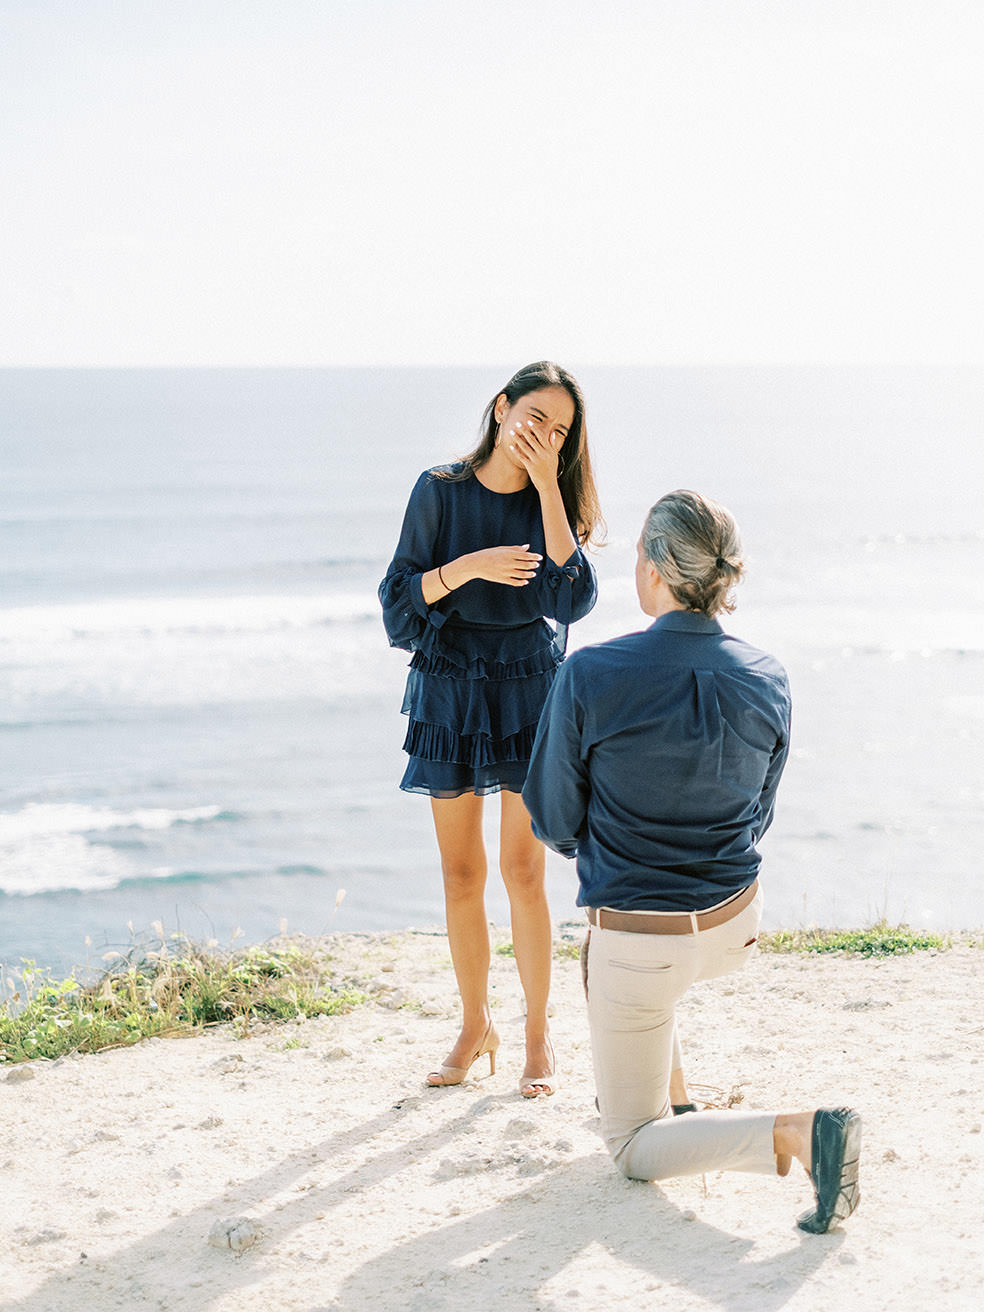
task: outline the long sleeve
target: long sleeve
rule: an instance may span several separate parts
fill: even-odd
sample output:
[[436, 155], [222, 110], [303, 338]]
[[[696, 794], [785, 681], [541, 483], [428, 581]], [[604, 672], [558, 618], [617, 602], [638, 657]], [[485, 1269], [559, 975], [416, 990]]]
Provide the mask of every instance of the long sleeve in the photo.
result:
[[530, 814], [535, 835], [552, 849], [567, 857], [577, 856], [579, 835], [584, 831], [590, 790], [588, 772], [582, 756], [582, 714], [575, 695], [572, 675], [576, 662], [572, 659], [561, 667], [549, 694], [539, 723], [526, 782], [522, 796]]
[[786, 738], [777, 743], [769, 762], [759, 801], [761, 819], [756, 831], [756, 840], [760, 839], [772, 823], [778, 785], [788, 756], [789, 744], [787, 733]]
[[394, 557], [378, 590], [385, 628], [390, 645], [407, 650], [414, 650], [418, 646], [433, 612], [423, 599], [421, 576], [435, 565], [434, 546], [441, 527], [441, 504], [433, 476], [426, 471], [417, 481], [412, 491], [405, 514], [401, 533]]
[[577, 548], [562, 566], [558, 566], [545, 554], [537, 580], [537, 590], [538, 600], [544, 615], [562, 625], [569, 625], [584, 617], [594, 606], [597, 596], [597, 581], [595, 571], [581, 548]]

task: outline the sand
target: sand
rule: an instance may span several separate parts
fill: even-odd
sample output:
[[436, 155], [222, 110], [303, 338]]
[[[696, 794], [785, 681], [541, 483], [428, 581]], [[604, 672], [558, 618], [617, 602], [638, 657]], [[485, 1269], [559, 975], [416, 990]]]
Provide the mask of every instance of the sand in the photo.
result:
[[442, 933], [412, 932], [331, 937], [340, 972], [367, 983], [375, 1000], [345, 1016], [261, 1028], [242, 1040], [229, 1029], [0, 1071], [0, 1307], [19, 1312], [77, 1312], [145, 1309], [286, 1312], [428, 1309], [713, 1309], [977, 1309], [984, 1298], [984, 952], [968, 938], [949, 950], [885, 960], [760, 954], [738, 975], [697, 986], [680, 1010], [686, 1065], [694, 1090], [719, 1103], [735, 1091], [748, 1107], [793, 1110], [847, 1102], [865, 1115], [861, 1208], [840, 1230], [819, 1238], [796, 1231], [795, 1216], [812, 1202], [809, 1183], [798, 1167], [786, 1180], [728, 1174], [648, 1184], [623, 1180], [600, 1145], [577, 961], [556, 961], [552, 1026], [563, 1083], [552, 1099], [520, 1098], [523, 1017], [514, 961], [493, 958], [494, 1012], [503, 1042], [494, 1078], [483, 1060], [461, 1088], [427, 1090], [422, 1075], [444, 1057], [456, 1030], [455, 988]]

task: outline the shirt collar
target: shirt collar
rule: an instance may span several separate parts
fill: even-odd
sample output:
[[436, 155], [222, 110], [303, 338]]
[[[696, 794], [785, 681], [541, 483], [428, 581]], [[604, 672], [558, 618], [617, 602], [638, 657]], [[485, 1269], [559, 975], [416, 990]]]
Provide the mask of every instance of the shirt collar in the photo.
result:
[[669, 631], [711, 635], [721, 633], [722, 629], [718, 620], [698, 612], [681, 610], [673, 610], [657, 618], [650, 627], [650, 631]]

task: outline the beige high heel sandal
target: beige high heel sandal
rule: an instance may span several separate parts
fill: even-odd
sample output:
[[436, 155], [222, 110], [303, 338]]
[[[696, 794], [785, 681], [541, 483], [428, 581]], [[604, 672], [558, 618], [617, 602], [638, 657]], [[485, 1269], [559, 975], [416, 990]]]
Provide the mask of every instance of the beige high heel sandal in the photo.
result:
[[547, 1074], [540, 1076], [528, 1076], [524, 1074], [519, 1084], [519, 1091], [524, 1098], [531, 1099], [541, 1095], [546, 1096], [552, 1096], [558, 1087], [558, 1082], [556, 1074], [556, 1059], [552, 1043], [548, 1038], [547, 1043], [549, 1047], [551, 1069]]
[[442, 1064], [438, 1071], [430, 1072], [425, 1079], [429, 1087], [441, 1087], [462, 1084], [475, 1060], [487, 1054], [490, 1061], [490, 1075], [495, 1075], [495, 1060], [500, 1041], [491, 1019], [479, 1047], [466, 1067], [458, 1067]]

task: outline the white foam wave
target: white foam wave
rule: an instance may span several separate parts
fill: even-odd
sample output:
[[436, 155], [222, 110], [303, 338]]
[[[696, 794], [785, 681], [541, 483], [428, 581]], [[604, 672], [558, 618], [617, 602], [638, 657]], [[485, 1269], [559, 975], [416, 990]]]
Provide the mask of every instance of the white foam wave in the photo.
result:
[[253, 634], [303, 629], [329, 624], [353, 623], [379, 616], [379, 605], [374, 593], [355, 593], [308, 596], [280, 595], [105, 599], [94, 602], [17, 607], [0, 610], [0, 644], [43, 642], [70, 642], [88, 638], [129, 637], [151, 638], [176, 634]]
[[[0, 813], [0, 892], [27, 895], [65, 890], [95, 891], [113, 888], [136, 872], [126, 855], [102, 844], [92, 844], [86, 835], [124, 829], [163, 831], [178, 823], [213, 819], [221, 813], [218, 806], [179, 809], [145, 808], [123, 811], [77, 803], [31, 803], [16, 812]], [[163, 877], [172, 872], [164, 869], [142, 873]]]
[[381, 654], [384, 670], [387, 649], [375, 594], [355, 593], [329, 597], [279, 596], [98, 602], [90, 606], [49, 606], [0, 610], [0, 722], [23, 725], [121, 709], [314, 699], [330, 704], [376, 693], [381, 662], [369, 655]]
[[33, 835], [9, 850], [0, 849], [3, 864], [0, 868], [0, 891], [9, 895], [29, 895], [67, 890], [96, 891], [114, 888], [131, 873], [131, 866], [123, 856], [111, 849], [91, 847], [82, 835], [62, 834]]
[[180, 809], [160, 808], [141, 808], [123, 811], [77, 803], [30, 803], [17, 812], [0, 813], [0, 850], [6, 845], [30, 837], [57, 834], [80, 834], [127, 828], [162, 831], [177, 823], [213, 819], [221, 813], [221, 808], [213, 806]]
[[341, 629], [319, 628], [291, 634], [267, 634], [249, 638], [174, 635], [160, 640], [115, 639], [42, 650], [40, 643], [13, 659], [0, 647], [0, 726], [71, 722], [107, 715], [112, 718], [149, 708], [315, 702], [324, 708], [351, 705], [355, 700], [385, 696], [387, 704], [398, 703], [405, 677], [406, 654], [387, 650], [384, 635], [358, 625]]

